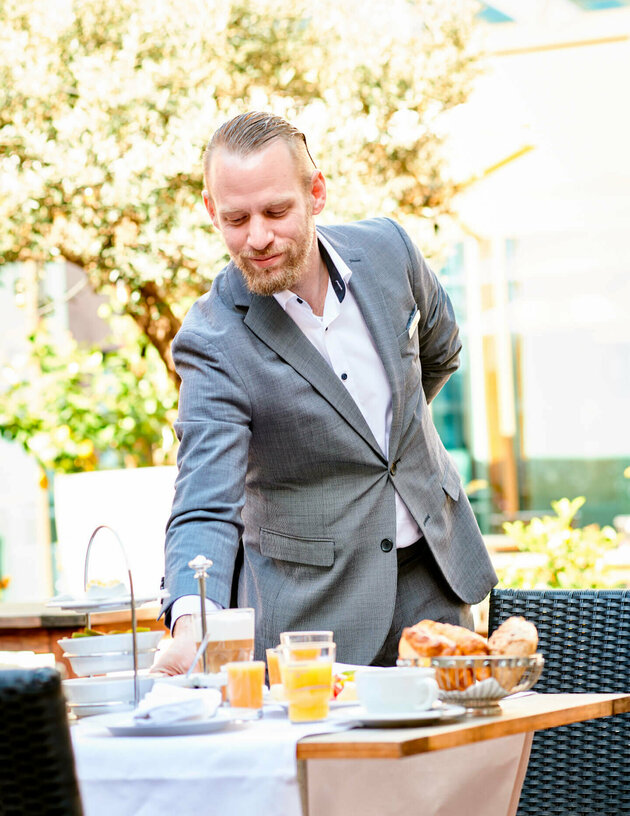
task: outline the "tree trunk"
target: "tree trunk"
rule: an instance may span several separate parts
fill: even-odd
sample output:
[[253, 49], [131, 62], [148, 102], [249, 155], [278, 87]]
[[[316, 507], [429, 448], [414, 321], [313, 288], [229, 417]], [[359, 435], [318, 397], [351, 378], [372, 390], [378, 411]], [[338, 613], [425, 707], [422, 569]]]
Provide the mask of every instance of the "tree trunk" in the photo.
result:
[[138, 290], [141, 296], [140, 300], [134, 303], [130, 301], [127, 305], [126, 310], [157, 350], [174, 384], [179, 388], [180, 380], [175, 370], [170, 348], [172, 341], [180, 327], [181, 323], [173, 313], [156, 283], [152, 281], [147, 281], [140, 286]]

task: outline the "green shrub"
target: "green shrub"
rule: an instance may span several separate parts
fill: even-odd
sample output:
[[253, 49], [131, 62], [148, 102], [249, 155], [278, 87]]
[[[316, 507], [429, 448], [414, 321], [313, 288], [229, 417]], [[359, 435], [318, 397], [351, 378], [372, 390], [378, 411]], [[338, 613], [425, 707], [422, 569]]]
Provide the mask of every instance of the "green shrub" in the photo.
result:
[[550, 504], [556, 515], [546, 515], [541, 518], [536, 517], [527, 523], [520, 521], [503, 523], [503, 530], [517, 545], [520, 552], [536, 554], [527, 563], [517, 562], [509, 565], [502, 571], [500, 583], [505, 586], [520, 588], [603, 588], [615, 585], [607, 575], [604, 554], [620, 545], [620, 537], [613, 527], [593, 524], [582, 527], [573, 527], [574, 517], [585, 502], [584, 496], [571, 500], [563, 498]]

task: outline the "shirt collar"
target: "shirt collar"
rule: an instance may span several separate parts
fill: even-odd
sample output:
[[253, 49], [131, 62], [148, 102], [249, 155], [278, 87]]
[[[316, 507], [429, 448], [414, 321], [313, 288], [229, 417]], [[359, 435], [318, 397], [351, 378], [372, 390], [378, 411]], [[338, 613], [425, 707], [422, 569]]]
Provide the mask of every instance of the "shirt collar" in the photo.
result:
[[[317, 232], [319, 250], [328, 270], [331, 285], [336, 296], [341, 304], [345, 296], [347, 284], [352, 274], [352, 270], [348, 267], [330, 243], [321, 233]], [[273, 296], [282, 308], [286, 311], [286, 307], [289, 301], [298, 297], [290, 290], [283, 290], [273, 295]]]

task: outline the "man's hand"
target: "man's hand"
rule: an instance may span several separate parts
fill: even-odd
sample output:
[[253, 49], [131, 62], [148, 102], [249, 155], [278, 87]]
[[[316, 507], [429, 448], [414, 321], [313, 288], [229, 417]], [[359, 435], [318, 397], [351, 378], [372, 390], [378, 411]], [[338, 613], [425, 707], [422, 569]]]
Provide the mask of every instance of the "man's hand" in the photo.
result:
[[151, 668], [150, 673], [171, 676], [185, 673], [189, 669], [197, 651], [198, 645], [195, 639], [195, 628], [193, 615], [185, 615], [178, 618], [173, 629], [173, 637], [170, 644], [158, 657]]

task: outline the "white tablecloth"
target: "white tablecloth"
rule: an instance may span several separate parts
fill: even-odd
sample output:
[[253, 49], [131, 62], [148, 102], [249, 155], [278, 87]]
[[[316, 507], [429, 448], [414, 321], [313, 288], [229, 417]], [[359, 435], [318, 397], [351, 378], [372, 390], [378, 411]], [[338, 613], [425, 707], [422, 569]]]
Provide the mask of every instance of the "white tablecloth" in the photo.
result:
[[254, 816], [267, 813], [282, 816], [302, 816], [297, 775], [296, 746], [298, 740], [309, 734], [328, 732], [346, 727], [328, 722], [319, 724], [291, 724], [283, 710], [266, 710], [263, 719], [204, 735], [157, 737], [113, 737], [95, 717], [80, 721], [71, 728], [77, 771], [85, 816], [218, 816]]
[[[303, 816], [296, 756], [296, 744], [303, 736], [348, 728], [347, 724], [330, 720], [320, 724], [290, 724], [283, 709], [265, 709], [265, 718], [204, 735], [157, 737], [113, 737], [96, 718], [83, 720], [71, 728], [78, 776], [85, 816], [256, 816], [269, 813], [281, 816]], [[314, 759], [307, 762], [309, 816], [345, 816], [355, 812], [384, 816], [407, 816], [411, 812], [434, 816], [514, 816], [529, 751], [528, 734], [520, 734], [395, 760]]]

